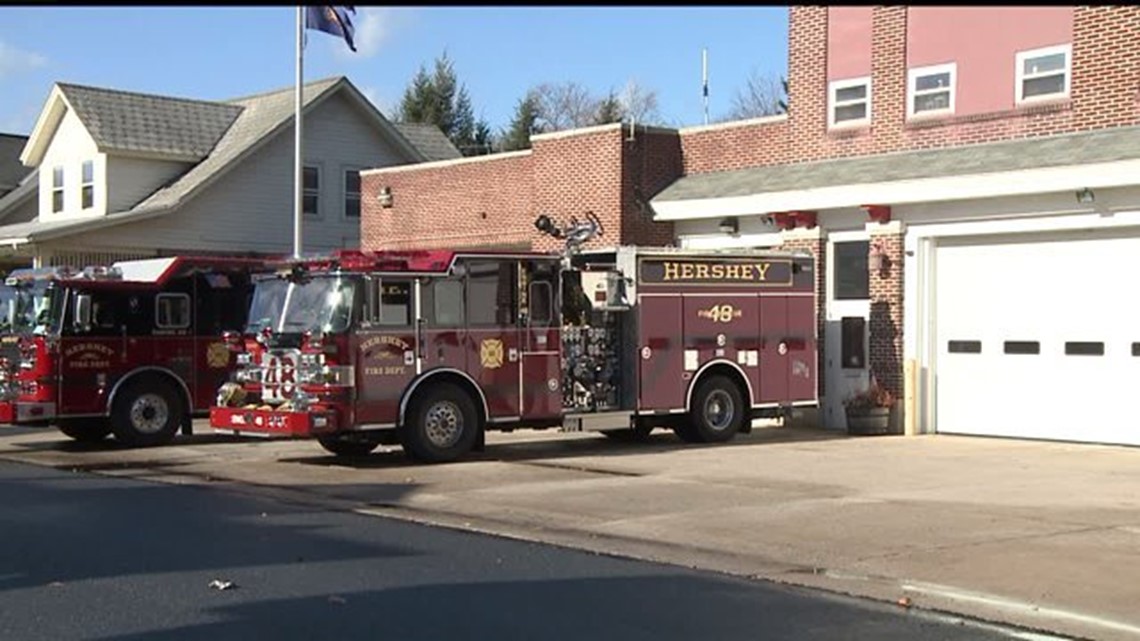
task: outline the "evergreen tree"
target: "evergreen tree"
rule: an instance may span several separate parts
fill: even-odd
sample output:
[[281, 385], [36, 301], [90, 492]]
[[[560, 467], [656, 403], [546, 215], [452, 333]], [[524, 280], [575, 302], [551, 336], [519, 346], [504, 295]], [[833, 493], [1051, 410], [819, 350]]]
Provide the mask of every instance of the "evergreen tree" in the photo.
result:
[[422, 65], [405, 90], [396, 115], [396, 120], [411, 123], [435, 124], [464, 155], [473, 155], [481, 146], [476, 142], [477, 128], [470, 99], [465, 87], [459, 81], [452, 62], [445, 51], [435, 62], [431, 75]]
[[502, 147], [504, 151], [511, 151], [531, 148], [530, 136], [539, 132], [537, 125], [539, 108], [537, 96], [532, 91], [518, 101], [513, 118], [502, 138]]
[[607, 96], [599, 101], [595, 118], [595, 124], [600, 125], [621, 122], [624, 117], [624, 108], [614, 92], [612, 90]]

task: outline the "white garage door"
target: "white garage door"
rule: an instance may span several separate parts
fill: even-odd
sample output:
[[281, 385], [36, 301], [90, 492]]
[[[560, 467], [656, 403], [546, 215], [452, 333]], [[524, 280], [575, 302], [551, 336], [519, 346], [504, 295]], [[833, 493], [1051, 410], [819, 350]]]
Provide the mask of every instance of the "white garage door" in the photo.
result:
[[1083, 236], [1044, 240], [939, 246], [936, 257], [935, 300], [936, 329], [935, 397], [936, 429], [940, 432], [1131, 444], [1140, 444], [1140, 306], [1133, 281], [1140, 273], [1140, 239]]

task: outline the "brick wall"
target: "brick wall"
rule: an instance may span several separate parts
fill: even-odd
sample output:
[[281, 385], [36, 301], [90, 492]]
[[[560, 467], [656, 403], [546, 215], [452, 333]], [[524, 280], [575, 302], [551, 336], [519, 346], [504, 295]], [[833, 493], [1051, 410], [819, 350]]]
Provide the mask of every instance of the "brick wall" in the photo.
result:
[[898, 398], [902, 398], [903, 386], [903, 273], [904, 245], [901, 225], [893, 224], [880, 231], [873, 231], [871, 235], [871, 246], [879, 248], [887, 260], [886, 266], [877, 272], [871, 269], [869, 274], [870, 292], [869, 345], [869, 364], [871, 372], [878, 378], [879, 383]]
[[[437, 162], [413, 167], [397, 167], [368, 172], [362, 175], [361, 248], [366, 249], [400, 249], [418, 247], [465, 247], [492, 244], [530, 244], [533, 234], [532, 153], [485, 157], [475, 160]], [[384, 187], [390, 188], [393, 206], [382, 208], [377, 196]]]
[[701, 173], [913, 150], [937, 148], [1140, 124], [1140, 8], [1131, 6], [1078, 6], [1073, 11], [1072, 86], [1068, 100], [992, 113], [906, 121], [906, 6], [875, 6], [872, 18], [872, 122], [869, 127], [839, 131], [827, 130], [827, 6], [794, 6], [789, 19], [789, 114], [786, 120], [716, 128], [695, 128], [681, 131], [685, 173]]

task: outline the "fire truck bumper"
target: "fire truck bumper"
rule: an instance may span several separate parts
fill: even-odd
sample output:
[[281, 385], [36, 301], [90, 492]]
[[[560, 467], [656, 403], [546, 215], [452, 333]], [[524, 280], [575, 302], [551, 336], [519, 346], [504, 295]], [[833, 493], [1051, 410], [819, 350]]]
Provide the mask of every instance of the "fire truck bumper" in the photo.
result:
[[336, 414], [331, 411], [317, 411], [305, 412], [219, 407], [215, 406], [210, 409], [210, 425], [216, 432], [267, 436], [300, 437], [314, 436], [335, 431], [337, 427]]
[[26, 402], [15, 403], [15, 420], [17, 423], [32, 422], [40, 422], [50, 420], [56, 418], [56, 403]]

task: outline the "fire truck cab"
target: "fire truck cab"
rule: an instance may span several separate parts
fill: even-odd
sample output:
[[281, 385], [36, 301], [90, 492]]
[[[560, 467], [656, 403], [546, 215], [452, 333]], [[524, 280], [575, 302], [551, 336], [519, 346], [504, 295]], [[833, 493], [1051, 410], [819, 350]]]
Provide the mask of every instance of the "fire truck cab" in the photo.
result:
[[[25, 425], [55, 425], [67, 436], [87, 443], [100, 440], [113, 433], [117, 441], [136, 447], [169, 442], [180, 428], [190, 434], [192, 416], [206, 413], [219, 386], [227, 380], [234, 359], [222, 339], [225, 330], [243, 327], [251, 291], [251, 273], [264, 265], [260, 259], [182, 256], [117, 262], [110, 267], [89, 267], [79, 271], [61, 267], [22, 274], [35, 294], [33, 308], [37, 310], [31, 330], [19, 337], [19, 362], [14, 378], [15, 396], [11, 411], [13, 423]], [[19, 289], [21, 274], [8, 282]]]
[[614, 438], [642, 438], [656, 427], [669, 427], [687, 442], [722, 442], [751, 427], [752, 418], [817, 403], [815, 267], [812, 255], [763, 251], [707, 252], [627, 246], [552, 254], [445, 251], [397, 252], [341, 252], [335, 256], [298, 261], [257, 282], [246, 336], [230, 341], [240, 353], [234, 381], [220, 389], [210, 424], [221, 432], [317, 438], [327, 450], [340, 455], [363, 455], [382, 443], [399, 444], [415, 459], [432, 462], [453, 460], [482, 444], [485, 429], [556, 428], [568, 431], [598, 430]]

